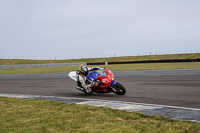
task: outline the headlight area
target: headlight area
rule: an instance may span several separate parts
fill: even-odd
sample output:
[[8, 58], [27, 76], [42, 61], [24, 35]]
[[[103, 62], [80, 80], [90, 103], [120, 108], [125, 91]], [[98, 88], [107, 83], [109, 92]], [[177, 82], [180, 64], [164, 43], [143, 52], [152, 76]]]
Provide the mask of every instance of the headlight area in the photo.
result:
[[101, 81], [103, 83], [107, 82], [107, 78], [102, 78]]

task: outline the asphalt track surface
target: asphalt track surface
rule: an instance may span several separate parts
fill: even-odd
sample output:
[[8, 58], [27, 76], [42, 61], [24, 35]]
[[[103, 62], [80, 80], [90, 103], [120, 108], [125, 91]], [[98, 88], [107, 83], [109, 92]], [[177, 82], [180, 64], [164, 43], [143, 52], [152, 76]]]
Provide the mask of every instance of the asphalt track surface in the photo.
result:
[[92, 95], [87, 95], [76, 89], [76, 84], [73, 80], [68, 77], [68, 73], [58, 73], [36, 74], [6, 74], [8, 75], [0, 74], [0, 93], [11, 94], [39, 95], [49, 96], [66, 97], [85, 98], [90, 99], [111, 100], [131, 102], [143, 103], [163, 105], [184, 107], [200, 109], [200, 69], [185, 69], [177, 70], [147, 70], [125, 71], [113, 71], [116, 77], [115, 79], [126, 87], [127, 93], [123, 96], [115, 95], [114, 93], [100, 94], [95, 93]]

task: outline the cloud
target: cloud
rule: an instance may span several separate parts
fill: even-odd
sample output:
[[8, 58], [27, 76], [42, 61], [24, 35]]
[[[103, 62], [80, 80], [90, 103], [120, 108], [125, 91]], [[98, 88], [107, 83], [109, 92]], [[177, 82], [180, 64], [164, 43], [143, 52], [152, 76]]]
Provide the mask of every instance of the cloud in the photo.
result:
[[118, 54], [143, 53], [151, 51], [164, 52], [166, 49], [170, 51], [185, 51], [185, 48], [200, 49], [199, 43], [200, 25], [199, 10], [200, 2], [198, 1], [188, 1], [184, 0], [172, 1], [165, 1], [155, 0], [151, 1], [145, 0], [138, 1], [134, 0], [112, 0], [108, 1], [104, 0], [99, 1], [87, 0], [81, 1], [83, 0], [37, 0], [31, 1], [21, 0], [17, 1], [11, 0], [2, 0], [0, 3], [0, 34], [1, 38], [0, 43], [1, 48], [0, 53], [4, 55], [8, 54], [15, 57], [16, 55], [23, 56], [47, 56], [45, 57], [56, 56], [62, 57], [71, 56], [78, 57], [82, 56], [111, 55]]

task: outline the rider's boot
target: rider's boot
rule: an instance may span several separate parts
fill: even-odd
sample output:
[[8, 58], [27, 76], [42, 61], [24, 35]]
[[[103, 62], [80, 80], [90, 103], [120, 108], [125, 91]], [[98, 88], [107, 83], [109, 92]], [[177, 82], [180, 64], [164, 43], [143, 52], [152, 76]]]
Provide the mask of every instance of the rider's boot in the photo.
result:
[[85, 93], [89, 95], [93, 93], [93, 90], [90, 88], [86, 88], [85, 90], [86, 92]]
[[88, 94], [88, 95], [93, 93], [93, 90], [90, 88], [86, 88], [82, 87], [81, 83], [78, 81], [77, 82], [77, 87], [76, 88], [81, 91], [82, 91], [87, 94]]

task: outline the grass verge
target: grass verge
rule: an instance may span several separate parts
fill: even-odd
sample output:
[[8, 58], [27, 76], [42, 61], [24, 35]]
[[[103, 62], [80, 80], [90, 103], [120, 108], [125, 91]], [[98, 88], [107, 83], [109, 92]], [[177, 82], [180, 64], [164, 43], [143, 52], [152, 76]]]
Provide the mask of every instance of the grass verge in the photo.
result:
[[[200, 62], [191, 62], [187, 63], [157, 63], [139, 64], [126, 64], [114, 65], [110, 65], [104, 66], [106, 65], [100, 65], [100, 67], [106, 67], [111, 70], [114, 71], [131, 70], [149, 70], [166, 69], [185, 69], [196, 68], [200, 68]], [[68, 66], [66, 67], [52, 67], [36, 68], [32, 68], [14, 69], [4, 69], [0, 70], [0, 74], [16, 74], [33, 73], [56, 73], [67, 72], [74, 71], [78, 69], [78, 66]]]
[[158, 116], [148, 116], [141, 113], [135, 112], [129, 112], [117, 110], [112, 109], [104, 107], [95, 107], [86, 105], [68, 104], [60, 102], [46, 101], [27, 99], [8, 98], [0, 97], [0, 122], [1, 132], [29, 132], [27, 133], [43, 132], [90, 132], [106, 133], [115, 132], [169, 132], [173, 133], [180, 132], [196, 133], [200, 131], [200, 124], [196, 123], [179, 121], [173, 120]]
[[195, 53], [193, 54], [177, 54], [161, 55], [157, 55], [139, 56], [129, 56], [119, 57], [101, 58], [95, 58], [81, 59], [77, 59], [59, 60], [36, 60], [18, 59], [0, 59], [0, 65], [12, 65], [29, 64], [42, 64], [59, 63], [70, 63], [85, 62], [89, 63], [102, 62], [109, 62], [132, 61], [137, 61], [152, 60], [156, 60], [173, 59], [195, 59], [200, 58], [200, 53]]

